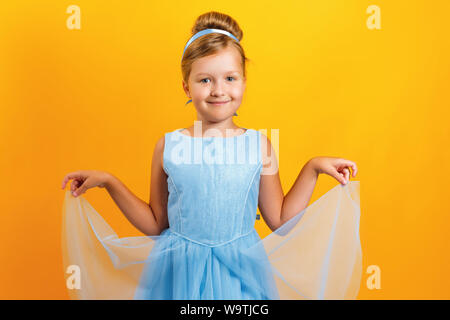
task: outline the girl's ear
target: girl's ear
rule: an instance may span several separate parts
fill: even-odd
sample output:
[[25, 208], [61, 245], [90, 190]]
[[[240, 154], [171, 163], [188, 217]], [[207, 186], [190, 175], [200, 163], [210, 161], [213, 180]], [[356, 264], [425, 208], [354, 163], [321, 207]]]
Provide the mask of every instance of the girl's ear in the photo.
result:
[[184, 81], [183, 79], [182, 84], [183, 88], [186, 94], [189, 98], [191, 98], [188, 85], [184, 82]]

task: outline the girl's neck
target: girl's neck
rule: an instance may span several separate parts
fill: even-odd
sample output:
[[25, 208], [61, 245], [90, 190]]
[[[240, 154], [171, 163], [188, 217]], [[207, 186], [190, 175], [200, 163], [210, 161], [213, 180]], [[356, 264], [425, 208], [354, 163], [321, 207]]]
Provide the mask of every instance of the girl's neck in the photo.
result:
[[245, 130], [235, 125], [232, 121], [228, 123], [207, 123], [201, 120], [196, 120], [192, 126], [185, 128], [191, 136], [199, 136], [199, 132], [201, 132], [201, 136], [215, 136], [220, 135], [222, 136], [239, 135], [246, 131]]

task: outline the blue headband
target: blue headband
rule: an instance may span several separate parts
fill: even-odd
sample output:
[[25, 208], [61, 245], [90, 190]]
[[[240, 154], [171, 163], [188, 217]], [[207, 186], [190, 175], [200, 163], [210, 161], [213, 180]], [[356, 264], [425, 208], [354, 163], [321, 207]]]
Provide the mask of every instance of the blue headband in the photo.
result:
[[[184, 54], [187, 48], [193, 41], [202, 36], [211, 33], [220, 33], [228, 36], [232, 38], [239, 43], [240, 43], [238, 39], [232, 34], [229, 32], [225, 30], [219, 29], [215, 29], [211, 28], [209, 29], [205, 29], [201, 31], [198, 32], [189, 39], [184, 48], [183, 53], [181, 59], [182, 60], [184, 56]], [[191, 98], [185, 105], [193, 101]], [[237, 112], [233, 115], [237, 116]]]
[[220, 29], [213, 29], [209, 28], [211, 29], [205, 29], [201, 31], [198, 32], [190, 38], [184, 48], [183, 53], [181, 60], [183, 59], [184, 55], [185, 52], [187, 48], [193, 41], [202, 36], [211, 33], [220, 33], [228, 36], [232, 38], [239, 43], [239, 41], [234, 35], [227, 31]]

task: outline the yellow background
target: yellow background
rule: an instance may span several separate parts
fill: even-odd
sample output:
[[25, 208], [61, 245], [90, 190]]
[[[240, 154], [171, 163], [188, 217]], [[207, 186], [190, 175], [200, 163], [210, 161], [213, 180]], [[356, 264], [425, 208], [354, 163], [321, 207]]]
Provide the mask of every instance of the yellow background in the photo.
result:
[[[307, 160], [315, 156], [336, 156], [356, 161], [359, 171], [355, 179], [361, 182], [361, 215], [360, 232], [363, 256], [363, 276], [358, 299], [449, 299], [449, 178], [449, 26], [447, 21], [450, 5], [448, 1], [234, 1], [12, 1], [2, 3], [0, 14], [0, 166], [1, 170], [0, 277], [0, 299], [67, 299], [61, 254], [61, 214], [64, 192], [60, 186], [65, 173], [81, 169], [105, 170], [114, 173], [141, 199], [149, 201], [151, 159], [155, 143], [164, 133], [193, 124], [195, 111], [182, 90], [180, 64], [182, 51], [196, 17], [211, 10], [227, 13], [237, 20], [244, 32], [242, 44], [249, 58], [247, 90], [235, 121], [238, 126], [256, 129], [279, 130], [279, 156], [281, 181], [286, 195]], [[126, 220], [105, 189], [94, 188], [84, 195], [120, 236], [142, 235]], [[381, 30], [369, 30], [366, 25], [368, 6], [374, 4], [381, 8]], [[312, 203], [338, 183], [333, 177], [321, 175], [312, 196]], [[74, 4], [81, 8], [81, 30], [67, 29], [67, 7]], [[370, 265], [380, 266], [382, 288], [369, 290], [366, 285]], [[262, 220], [257, 220], [257, 230], [263, 238], [269, 230]]]

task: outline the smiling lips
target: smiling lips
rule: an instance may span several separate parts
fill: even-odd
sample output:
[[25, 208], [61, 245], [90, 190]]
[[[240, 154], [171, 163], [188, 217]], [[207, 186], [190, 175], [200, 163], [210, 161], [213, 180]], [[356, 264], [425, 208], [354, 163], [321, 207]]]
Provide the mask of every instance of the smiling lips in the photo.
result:
[[218, 105], [222, 105], [227, 103], [231, 101], [219, 101], [217, 102], [208, 102], [209, 104]]

